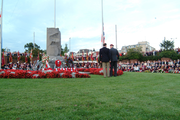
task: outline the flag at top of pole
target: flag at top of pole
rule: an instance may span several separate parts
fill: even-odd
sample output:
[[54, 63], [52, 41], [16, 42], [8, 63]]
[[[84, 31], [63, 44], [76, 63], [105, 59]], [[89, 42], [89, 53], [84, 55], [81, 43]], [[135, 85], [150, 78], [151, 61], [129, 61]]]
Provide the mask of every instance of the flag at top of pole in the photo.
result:
[[103, 0], [101, 0], [102, 12], [102, 28], [101, 41], [101, 47], [103, 47], [103, 43], [105, 43], [105, 36], [104, 27], [103, 14]]
[[104, 27], [104, 22], [103, 25], [101, 26], [103, 26], [101, 38], [101, 48], [105, 42], [105, 38]]

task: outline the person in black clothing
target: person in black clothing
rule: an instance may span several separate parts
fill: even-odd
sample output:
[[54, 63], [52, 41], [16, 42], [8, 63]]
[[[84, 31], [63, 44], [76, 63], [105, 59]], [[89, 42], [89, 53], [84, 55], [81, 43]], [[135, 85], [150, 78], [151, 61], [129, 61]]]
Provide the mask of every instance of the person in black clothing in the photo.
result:
[[76, 66], [78, 69], [80, 66], [79, 61]]
[[[100, 63], [102, 63], [103, 70], [104, 76], [105, 78], [107, 74], [108, 77], [110, 77], [109, 73], [110, 75], [109, 68], [109, 62], [111, 62], [110, 54], [110, 50], [107, 48], [107, 44], [105, 42], [103, 45], [103, 48], [100, 49], [99, 54]], [[107, 68], [107, 72], [106, 70]]]
[[119, 59], [119, 54], [117, 50], [117, 49], [112, 48], [115, 46], [112, 44], [110, 46], [111, 62], [110, 73], [111, 78], [113, 74], [113, 67], [114, 69], [114, 75], [116, 78], [117, 74], [117, 63]]

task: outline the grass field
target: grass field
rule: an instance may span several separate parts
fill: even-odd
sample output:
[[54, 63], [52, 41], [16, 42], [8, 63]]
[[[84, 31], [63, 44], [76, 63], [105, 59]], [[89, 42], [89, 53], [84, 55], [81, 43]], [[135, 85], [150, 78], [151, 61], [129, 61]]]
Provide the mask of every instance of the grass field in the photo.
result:
[[102, 77], [104, 76], [92, 75], [91, 74], [91, 78], [57, 79], [0, 79], [0, 120], [10, 120], [8, 119], [17, 120], [64, 120], [69, 119], [74, 120], [78, 119], [87, 120], [102, 120], [106, 119], [111, 120], [117, 120], [121, 119], [134, 120], [140, 119], [144, 120], [148, 119], [171, 120], [180, 120], [180, 74], [140, 73], [125, 72], [122, 76], [107, 78]]

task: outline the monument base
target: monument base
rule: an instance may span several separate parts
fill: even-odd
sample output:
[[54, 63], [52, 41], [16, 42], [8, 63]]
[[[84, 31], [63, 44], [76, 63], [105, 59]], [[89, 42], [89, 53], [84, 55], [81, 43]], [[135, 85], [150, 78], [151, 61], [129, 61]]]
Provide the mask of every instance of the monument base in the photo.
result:
[[57, 66], [55, 66], [55, 62], [56, 60], [60, 60], [61, 62], [61, 67], [63, 67], [64, 69], [65, 65], [66, 64], [62, 64], [66, 62], [64, 61], [63, 57], [59, 56], [49, 56], [49, 64], [52, 69], [53, 69]]

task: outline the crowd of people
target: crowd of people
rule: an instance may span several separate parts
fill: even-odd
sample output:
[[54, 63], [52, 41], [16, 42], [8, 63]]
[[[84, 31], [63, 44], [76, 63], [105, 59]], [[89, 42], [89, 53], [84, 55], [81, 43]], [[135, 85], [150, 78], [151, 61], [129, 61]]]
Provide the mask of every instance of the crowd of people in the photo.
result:
[[[123, 61], [118, 62], [119, 56], [122, 56], [118, 54], [117, 50], [115, 50], [115, 52], [114, 56], [112, 50], [114, 49], [112, 44], [111, 46], [110, 44], [110, 50], [109, 47], [108, 49], [106, 44], [105, 43], [103, 47], [99, 52], [99, 61], [85, 61], [87, 62], [79, 61], [74, 61], [73, 65], [70, 67], [79, 68], [101, 68], [105, 69], [103, 70], [104, 74], [106, 71], [107, 76], [112, 76], [112, 74], [111, 72], [113, 68], [115, 72], [119, 69], [123, 71], [134, 72], [149, 72], [147, 71], [154, 73], [160, 72], [173, 73], [180, 73], [180, 61], [179, 59], [175, 60], [165, 60], [149, 61], [145, 61], [139, 62], [141, 61], [136, 61], [132, 63], [126, 62], [121, 62]], [[26, 63], [18, 63], [20, 62], [14, 63], [10, 62], [2, 67], [4, 69], [10, 69], [29, 70], [33, 70], [33, 65], [34, 64], [25, 62]], [[145, 54], [148, 56], [155, 55], [157, 54], [157, 51], [154, 51], [153, 52], [149, 52]], [[180, 53], [180, 49], [178, 47], [177, 53]], [[110, 69], [110, 71], [108, 71], [104, 70], [106, 69], [109, 68], [108, 70]], [[113, 57], [117, 59], [113, 60]], [[104, 54], [105, 52], [104, 51], [108, 52], [105, 54]], [[110, 75], [108, 74], [107, 73], [110, 73]], [[162, 51], [158, 51], [159, 52], [161, 52]], [[67, 65], [66, 67], [68, 67]], [[110, 53], [112, 54], [109, 54]]]
[[134, 62], [135, 63], [123, 62], [119, 62], [118, 66], [120, 67], [118, 68], [124, 70], [122, 71], [137, 72], [141, 72], [148, 71], [154, 73], [162, 72], [171, 73], [180, 73], [180, 61], [179, 59], [177, 60], [165, 60], [149, 61], [150, 60], [142, 62], [138, 61]]
[[74, 66], [76, 68], [100, 68], [100, 67], [99, 63], [91, 62], [93, 63], [88, 62], [86, 63], [75, 63]]
[[1, 67], [4, 69], [8, 69], [21, 70], [32, 70], [32, 65], [33, 67], [32, 63], [18, 63], [20, 62], [14, 63], [10, 62], [10, 63]]

